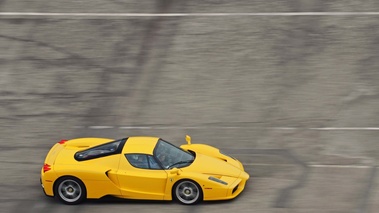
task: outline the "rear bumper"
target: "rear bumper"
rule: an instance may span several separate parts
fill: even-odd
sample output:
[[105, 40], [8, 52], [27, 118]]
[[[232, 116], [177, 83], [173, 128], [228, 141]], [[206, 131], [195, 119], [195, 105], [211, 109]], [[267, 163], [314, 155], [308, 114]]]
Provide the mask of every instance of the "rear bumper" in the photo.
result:
[[45, 190], [44, 183], [43, 185], [42, 180], [40, 177], [40, 182], [42, 189], [42, 190], [46, 196], [51, 197], [53, 196], [48, 194], [47, 194]]
[[42, 168], [41, 172], [40, 183], [44, 193], [45, 193], [46, 196], [54, 196], [53, 190], [53, 186], [55, 178], [55, 173], [53, 171], [49, 171], [44, 173]]

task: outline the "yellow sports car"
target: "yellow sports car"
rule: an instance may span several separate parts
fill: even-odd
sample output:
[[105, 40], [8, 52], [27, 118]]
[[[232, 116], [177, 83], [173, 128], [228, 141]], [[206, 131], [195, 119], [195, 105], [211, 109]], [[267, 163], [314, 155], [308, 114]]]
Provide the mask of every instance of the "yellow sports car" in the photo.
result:
[[55, 197], [66, 204], [77, 204], [87, 199], [96, 199], [108, 195], [128, 199], [161, 200], [176, 200], [183, 204], [194, 204], [203, 200], [224, 200], [234, 198], [242, 192], [249, 177], [245, 171], [242, 164], [237, 160], [220, 152], [217, 148], [202, 144], [191, 144], [190, 136], [186, 136], [187, 143], [179, 148], [160, 138], [152, 137], [130, 137], [117, 140], [101, 138], [83, 138], [68, 140], [63, 140], [53, 146], [47, 155], [41, 171], [41, 184], [46, 195]]

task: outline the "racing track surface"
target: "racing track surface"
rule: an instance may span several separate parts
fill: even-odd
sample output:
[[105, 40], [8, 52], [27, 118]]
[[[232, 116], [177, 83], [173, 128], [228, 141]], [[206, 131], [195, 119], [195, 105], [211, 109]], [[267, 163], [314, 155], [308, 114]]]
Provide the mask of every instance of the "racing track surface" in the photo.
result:
[[[230, 13], [327, 12], [327, 15], [255, 15], [185, 16], [163, 17], [147, 15], [143, 16], [54, 16], [0, 15], [0, 163], [1, 167], [0, 186], [0, 212], [70, 212], [74, 213], [121, 212], [271, 212], [277, 213], [317, 212], [375, 212], [379, 207], [378, 141], [379, 131], [379, 74], [378, 69], [379, 15], [368, 15], [364, 12], [379, 12], [379, 3], [372, 1], [288, 1], [206, 0], [202, 1], [158, 1], [154, 4], [135, 0], [111, 0], [55, 1], [37, 0], [32, 2], [20, 1], [0, 1], [0, 12], [127, 13]], [[152, 135], [161, 137], [178, 145], [184, 142], [184, 134], [191, 134], [194, 143], [206, 143], [217, 147], [241, 160], [251, 176], [245, 191], [236, 200], [225, 202], [205, 202], [196, 206], [185, 206], [170, 202], [129, 201], [110, 199], [91, 201], [79, 206], [64, 206], [44, 196], [39, 184], [39, 172], [46, 154], [52, 145], [62, 139], [92, 136], [117, 138], [134, 135]], [[358, 15], [337, 15], [332, 12], [363, 12]]]

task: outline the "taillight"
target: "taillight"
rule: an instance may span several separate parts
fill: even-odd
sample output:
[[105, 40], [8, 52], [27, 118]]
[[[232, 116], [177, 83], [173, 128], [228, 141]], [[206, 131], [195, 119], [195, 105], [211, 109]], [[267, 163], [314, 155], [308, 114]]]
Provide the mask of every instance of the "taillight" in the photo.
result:
[[51, 166], [50, 165], [45, 163], [43, 167], [43, 171], [44, 173], [50, 170], [51, 170]]
[[63, 144], [69, 140], [63, 140], [65, 139], [61, 140], [61, 141], [57, 143], [62, 144]]

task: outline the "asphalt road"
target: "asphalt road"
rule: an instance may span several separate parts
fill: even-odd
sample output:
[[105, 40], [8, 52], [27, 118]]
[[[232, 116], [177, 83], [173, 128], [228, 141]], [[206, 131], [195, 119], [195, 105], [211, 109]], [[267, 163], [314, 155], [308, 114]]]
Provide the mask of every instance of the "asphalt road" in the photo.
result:
[[[271, 212], [275, 213], [320, 212], [376, 212], [379, 207], [378, 141], [379, 131], [379, 73], [378, 69], [379, 15], [368, 15], [363, 12], [379, 12], [379, 4], [375, 1], [252, 1], [245, 0], [233, 1], [216, 0], [198, 1], [157, 1], [153, 3], [129, 0], [98, 1], [92, 0], [58, 2], [54, 1], [37, 0], [33, 1], [0, 1], [0, 192], [0, 212], [71, 212], [75, 213], [118, 212]], [[116, 138], [135, 135], [149, 135], [158, 136], [178, 145], [185, 143], [185, 134], [191, 134], [194, 143], [205, 143], [218, 147], [241, 160], [251, 176], [246, 189], [237, 199], [225, 202], [207, 202], [194, 206], [185, 206], [170, 202], [156, 202], [113, 200], [90, 201], [79, 206], [66, 206], [44, 196], [39, 184], [39, 173], [45, 156], [52, 145], [60, 140], [86, 136]], [[159, 17], [155, 16], [83, 16], [25, 15], [24, 12], [99, 13], [247, 13], [326, 12], [326, 15], [240, 15]], [[357, 15], [337, 15], [332, 12], [362, 12]], [[17, 16], [3, 15], [4, 12], [21, 12]]]

